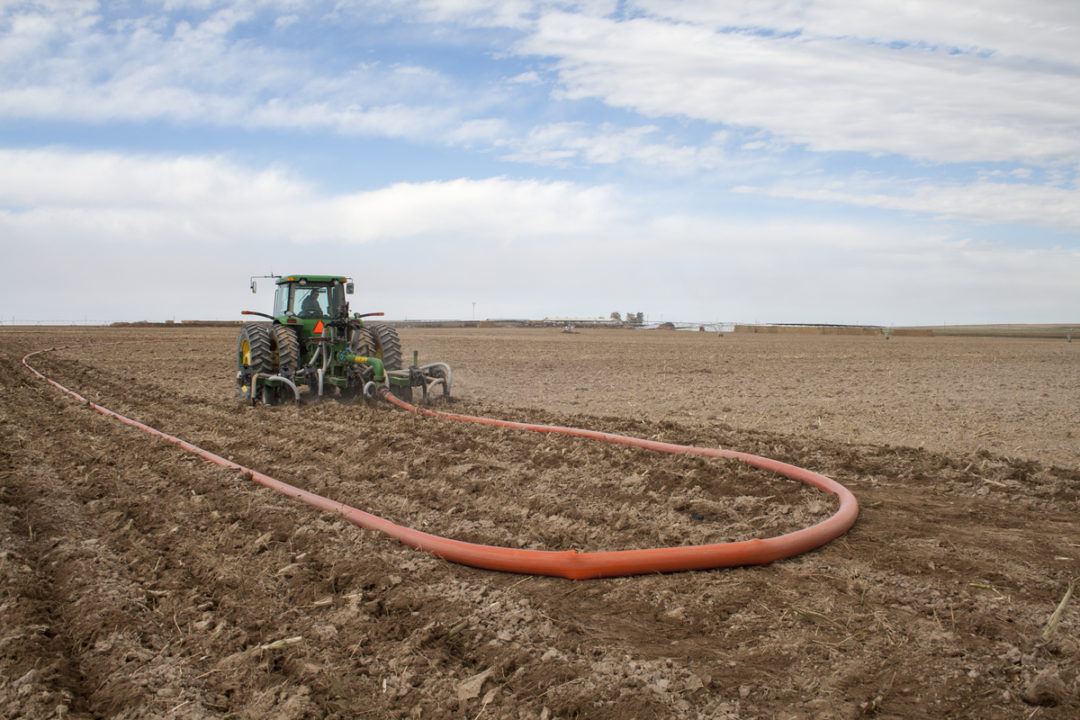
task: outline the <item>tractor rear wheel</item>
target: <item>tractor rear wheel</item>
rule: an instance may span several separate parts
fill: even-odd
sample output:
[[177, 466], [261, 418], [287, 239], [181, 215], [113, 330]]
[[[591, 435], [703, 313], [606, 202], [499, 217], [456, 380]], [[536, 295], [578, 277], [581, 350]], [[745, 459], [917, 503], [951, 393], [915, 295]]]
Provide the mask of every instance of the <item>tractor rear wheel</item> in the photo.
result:
[[272, 365], [275, 372], [282, 375], [299, 370], [300, 348], [298, 335], [294, 329], [285, 325], [275, 324], [271, 326]]
[[259, 323], [248, 323], [241, 326], [237, 346], [237, 370], [243, 370], [245, 366], [250, 367], [251, 371], [265, 373], [271, 371], [272, 355], [270, 334], [268, 325]]
[[[273, 324], [270, 328], [270, 338], [272, 355], [271, 362], [272, 372], [278, 375], [294, 378], [296, 372], [299, 368], [300, 356], [299, 337], [294, 329], [285, 325]], [[291, 399], [293, 395], [288, 387], [284, 385], [274, 387], [265, 384], [262, 389], [262, 402], [267, 405], [274, 405], [287, 398]]]
[[[353, 345], [354, 353], [371, 357], [375, 357], [382, 361], [385, 370], [401, 370], [403, 365], [401, 344], [395, 328], [381, 324], [371, 324], [365, 326], [354, 336]], [[391, 385], [390, 390], [395, 396], [407, 402], [412, 402], [412, 388], [408, 386]]]
[[249, 385], [252, 375], [256, 373], [268, 373], [271, 369], [272, 354], [269, 329], [267, 325], [258, 323], [248, 323], [241, 326], [237, 343], [237, 359], [238, 383], [240, 393], [246, 397], [251, 397], [251, 391]]

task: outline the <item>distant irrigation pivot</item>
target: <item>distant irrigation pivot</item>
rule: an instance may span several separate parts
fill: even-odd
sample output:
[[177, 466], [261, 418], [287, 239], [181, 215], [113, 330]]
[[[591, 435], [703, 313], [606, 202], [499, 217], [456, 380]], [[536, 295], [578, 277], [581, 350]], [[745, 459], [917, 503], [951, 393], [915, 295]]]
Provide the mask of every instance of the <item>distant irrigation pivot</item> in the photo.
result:
[[407, 545], [452, 562], [487, 570], [560, 577], [577, 580], [766, 564], [816, 549], [848, 531], [858, 519], [858, 504], [853, 494], [838, 482], [818, 473], [771, 459], [729, 450], [688, 446], [577, 428], [533, 424], [463, 415], [416, 407], [393, 395], [385, 385], [378, 395], [399, 408], [430, 417], [542, 433], [562, 434], [668, 453], [737, 460], [813, 486], [838, 497], [839, 507], [833, 515], [812, 526], [775, 537], [706, 545], [591, 552], [534, 550], [477, 544], [434, 535], [407, 527], [281, 481], [95, 403], [38, 371], [28, 362], [33, 356], [67, 348], [58, 346], [29, 353], [22, 358], [22, 364], [37, 377], [96, 412], [174, 444], [214, 464], [243, 472], [254, 482], [322, 510], [337, 514], [362, 528], [381, 532]]

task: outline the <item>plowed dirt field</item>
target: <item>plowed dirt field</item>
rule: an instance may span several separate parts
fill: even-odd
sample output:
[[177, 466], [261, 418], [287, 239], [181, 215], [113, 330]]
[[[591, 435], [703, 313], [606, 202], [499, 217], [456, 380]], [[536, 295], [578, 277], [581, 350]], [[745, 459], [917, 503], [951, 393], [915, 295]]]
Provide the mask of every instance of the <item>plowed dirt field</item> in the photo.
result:
[[0, 400], [0, 717], [249, 718], [1067, 718], [1080, 718], [1080, 590], [1062, 603], [1080, 567], [1080, 343], [1047, 340], [774, 336], [603, 330], [401, 329], [404, 347], [454, 366], [454, 412], [567, 425], [759, 454], [827, 474], [856, 493], [862, 512], [852, 531], [816, 551], [766, 566], [580, 582], [491, 572], [450, 564], [256, 486], [244, 474], [216, 467], [174, 446], [94, 412], [32, 375], [19, 361], [32, 350], [71, 346], [30, 358], [30, 364], [88, 399], [280, 479], [412, 527], [461, 539], [525, 548], [598, 550], [702, 543], [770, 536], [810, 524], [834, 512], [833, 497], [743, 465], [432, 419], [357, 401], [254, 408], [239, 403], [234, 385], [236, 329], [0, 328], [0, 351], [7, 377]]

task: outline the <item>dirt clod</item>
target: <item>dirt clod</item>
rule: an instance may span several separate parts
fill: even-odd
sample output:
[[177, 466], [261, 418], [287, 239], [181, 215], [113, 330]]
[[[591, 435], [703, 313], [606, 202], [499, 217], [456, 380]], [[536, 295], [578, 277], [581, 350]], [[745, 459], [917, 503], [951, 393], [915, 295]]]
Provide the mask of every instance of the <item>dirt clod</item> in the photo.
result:
[[1067, 696], [1067, 687], [1057, 670], [1048, 669], [1039, 673], [1027, 684], [1021, 695], [1023, 701], [1031, 705], [1050, 707], [1065, 703]]

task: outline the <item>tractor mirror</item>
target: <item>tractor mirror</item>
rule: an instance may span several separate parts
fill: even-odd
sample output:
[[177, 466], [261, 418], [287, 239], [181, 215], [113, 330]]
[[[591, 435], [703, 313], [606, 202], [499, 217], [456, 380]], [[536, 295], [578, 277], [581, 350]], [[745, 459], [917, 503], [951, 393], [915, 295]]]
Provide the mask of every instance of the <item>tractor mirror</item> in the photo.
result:
[[346, 293], [350, 295], [353, 294], [354, 290], [354, 284], [352, 281], [348, 281], [350, 282], [347, 282], [345, 287], [346, 291]]
[[256, 293], [257, 289], [257, 285], [255, 279], [251, 280], [251, 290], [253, 294]]

